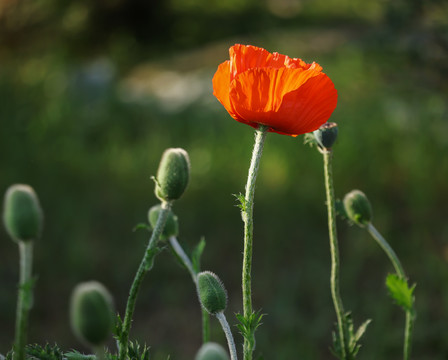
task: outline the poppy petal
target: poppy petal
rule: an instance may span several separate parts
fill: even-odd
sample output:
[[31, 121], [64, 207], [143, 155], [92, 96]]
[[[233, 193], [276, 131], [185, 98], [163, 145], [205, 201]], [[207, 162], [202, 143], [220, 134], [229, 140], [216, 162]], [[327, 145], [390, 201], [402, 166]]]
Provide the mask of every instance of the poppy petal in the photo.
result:
[[[294, 112], [300, 111], [300, 103], [296, 105], [284, 101], [284, 97], [288, 94], [296, 91], [311, 78], [321, 75], [323, 73], [313, 70], [307, 70], [283, 68], [278, 69], [272, 68], [254, 68], [246, 71], [238, 76], [231, 82], [230, 89], [230, 101], [234, 110], [238, 117], [237, 120], [244, 119], [244, 123], [260, 123], [269, 126], [275, 131], [277, 130], [289, 134], [295, 134], [295, 127], [298, 120], [295, 113], [288, 113], [288, 108], [291, 108]], [[290, 117], [295, 117], [295, 121], [291, 121]], [[280, 110], [282, 114], [277, 114]]]
[[219, 65], [217, 70], [214, 76], [212, 81], [213, 85], [214, 95], [220, 102], [232, 117], [236, 119], [236, 115], [231, 104], [229, 96], [230, 80], [230, 61], [228, 60]]

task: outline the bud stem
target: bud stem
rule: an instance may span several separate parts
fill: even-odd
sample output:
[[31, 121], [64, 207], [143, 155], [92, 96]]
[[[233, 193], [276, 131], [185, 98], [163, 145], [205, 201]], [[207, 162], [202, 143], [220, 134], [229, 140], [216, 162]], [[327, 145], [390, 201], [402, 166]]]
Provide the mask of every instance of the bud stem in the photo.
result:
[[27, 240], [29, 241], [19, 241], [20, 267], [20, 275], [18, 297], [16, 315], [16, 326], [14, 352], [14, 360], [25, 360], [25, 349], [27, 333], [27, 324], [29, 311], [32, 305], [32, 271], [33, 249], [33, 241]]
[[345, 340], [344, 321], [344, 311], [339, 288], [339, 254], [337, 234], [336, 223], [335, 201], [334, 194], [332, 170], [332, 156], [333, 154], [331, 149], [325, 149], [322, 151], [324, 159], [324, 169], [326, 193], [326, 200], [328, 215], [328, 220], [331, 260], [331, 293], [337, 318], [338, 332], [341, 345], [342, 360], [345, 360], [347, 353]]
[[237, 360], [237, 354], [234, 339], [229, 325], [225, 316], [223, 312], [218, 312], [217, 314], [216, 312], [216, 317], [219, 321], [226, 336], [227, 341], [231, 358], [231, 360]]
[[[267, 127], [260, 125], [258, 129], [255, 132], [255, 141], [245, 191], [245, 198], [242, 210], [242, 216], [244, 224], [244, 251], [243, 258], [242, 281], [243, 305], [244, 317], [248, 320], [252, 314], [251, 283], [252, 244], [253, 242], [253, 212], [255, 185], [264, 143], [267, 133]], [[244, 360], [251, 360], [253, 350], [250, 339], [245, 337], [244, 342]]]
[[163, 201], [157, 222], [154, 228], [144, 255], [136, 274], [130, 289], [126, 310], [119, 342], [119, 360], [125, 360], [127, 355], [129, 334], [137, 297], [141, 284], [146, 273], [151, 269], [154, 258], [156, 254], [155, 249], [156, 251], [157, 242], [162, 232], [170, 210], [172, 205], [171, 202], [167, 202]]
[[[190, 259], [181, 246], [177, 240], [176, 236], [170, 236], [169, 241], [171, 246], [189, 272], [196, 287], [197, 285], [197, 273], [194, 269]], [[210, 329], [209, 327], [210, 317], [207, 311], [201, 306], [202, 316], [202, 326], [203, 342], [204, 344], [208, 342], [210, 337]]]
[[[367, 226], [368, 231], [386, 253], [393, 265], [398, 276], [406, 281], [406, 275], [397, 255], [385, 239], [370, 222]], [[404, 341], [403, 356], [404, 360], [409, 360], [411, 351], [411, 347], [413, 326], [415, 319], [415, 311], [406, 310], [405, 330], [404, 335]]]

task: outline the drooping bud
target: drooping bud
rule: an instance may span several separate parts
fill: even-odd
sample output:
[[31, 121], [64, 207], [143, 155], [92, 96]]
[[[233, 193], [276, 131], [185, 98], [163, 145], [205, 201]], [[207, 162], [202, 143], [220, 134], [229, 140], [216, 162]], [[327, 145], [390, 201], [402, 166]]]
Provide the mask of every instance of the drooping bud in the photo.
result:
[[229, 360], [229, 356], [225, 350], [220, 344], [212, 342], [208, 342], [204, 344], [203, 344], [199, 350], [196, 355], [195, 360]]
[[156, 178], [156, 184], [155, 193], [158, 198], [163, 201], [170, 201], [179, 199], [184, 192], [189, 182], [190, 164], [188, 153], [184, 149], [178, 148], [168, 148], [163, 154], [159, 166]]
[[27, 241], [37, 239], [41, 233], [43, 225], [43, 213], [37, 196], [33, 189], [30, 186], [21, 184], [16, 184], [9, 187], [5, 193], [3, 218], [6, 229], [9, 235], [16, 241]]
[[338, 127], [336, 123], [332, 122], [327, 122], [322, 125], [319, 129], [314, 131], [314, 133], [317, 143], [323, 148], [325, 148], [330, 149], [333, 145], [337, 138], [338, 134]]
[[[178, 226], [178, 217], [170, 210], [168, 210], [168, 216], [163, 230], [159, 239], [166, 240], [173, 236], [177, 236], [179, 231]], [[158, 220], [160, 212], [162, 208], [160, 204], [159, 204], [150, 208], [148, 212], [148, 219], [152, 229], [154, 229]]]
[[96, 281], [88, 281], [90, 282], [81, 283], [76, 286], [72, 292], [70, 308], [70, 318], [72, 329], [81, 342], [94, 347], [102, 344], [107, 341], [112, 331], [114, 323], [114, 313], [113, 300], [108, 290], [100, 283]]
[[367, 197], [362, 191], [358, 190], [353, 190], [346, 194], [343, 201], [345, 211], [350, 220], [356, 224], [362, 227], [366, 226], [371, 222], [372, 218], [372, 210], [371, 205]]
[[216, 274], [209, 271], [205, 271], [198, 274], [197, 279], [197, 288], [200, 302], [204, 309], [211, 314], [215, 314], [224, 311], [227, 305], [227, 292], [223, 284]]

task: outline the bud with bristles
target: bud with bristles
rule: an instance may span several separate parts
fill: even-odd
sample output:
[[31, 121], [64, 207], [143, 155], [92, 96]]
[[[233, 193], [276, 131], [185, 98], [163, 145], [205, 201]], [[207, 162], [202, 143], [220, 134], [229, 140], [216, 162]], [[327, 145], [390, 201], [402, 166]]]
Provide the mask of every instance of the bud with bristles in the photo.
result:
[[367, 197], [362, 191], [358, 190], [353, 190], [345, 195], [343, 202], [344, 204], [345, 211], [349, 219], [361, 227], [364, 227], [370, 223], [372, 219], [372, 210], [371, 205]]
[[336, 123], [332, 122], [327, 122], [322, 125], [319, 129], [314, 131], [314, 135], [319, 146], [325, 149], [330, 149], [333, 145], [337, 138], [338, 134], [338, 127]]
[[229, 360], [229, 357], [227, 353], [221, 345], [217, 343], [212, 342], [208, 342], [204, 344], [203, 344], [196, 355], [195, 360]]
[[216, 274], [208, 271], [205, 271], [198, 274], [197, 279], [197, 288], [200, 302], [204, 309], [211, 314], [216, 314], [225, 310], [227, 305], [227, 292], [223, 284]]
[[155, 193], [158, 198], [163, 201], [170, 201], [179, 199], [184, 192], [189, 182], [190, 164], [188, 153], [184, 149], [178, 148], [169, 148], [163, 154], [159, 166], [156, 178], [156, 184]]
[[43, 225], [43, 213], [37, 196], [33, 189], [30, 186], [21, 184], [16, 184], [9, 187], [5, 194], [3, 220], [8, 234], [16, 241], [27, 241], [37, 239], [41, 233]]
[[100, 283], [96, 281], [91, 281], [79, 284], [74, 289], [71, 297], [70, 312], [70, 319], [73, 331], [82, 342], [93, 347], [101, 345], [108, 340], [113, 328], [114, 323], [113, 302], [112, 297], [106, 288]]
[[[168, 239], [173, 236], [177, 236], [179, 231], [178, 228], [178, 219], [176, 215], [170, 210], [168, 210], [168, 216], [163, 230], [160, 236], [160, 239], [164, 240]], [[148, 219], [152, 229], [154, 229], [158, 220], [160, 212], [162, 208], [160, 204], [159, 204], [150, 208], [148, 212]]]

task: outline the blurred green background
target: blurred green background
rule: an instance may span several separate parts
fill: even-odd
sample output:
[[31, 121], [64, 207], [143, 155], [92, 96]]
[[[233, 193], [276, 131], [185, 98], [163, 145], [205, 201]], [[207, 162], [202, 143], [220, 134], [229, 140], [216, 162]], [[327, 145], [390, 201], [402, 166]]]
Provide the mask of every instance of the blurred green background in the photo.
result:
[[[148, 238], [146, 230], [132, 231], [136, 224], [145, 222], [148, 208], [157, 203], [150, 177], [155, 174], [162, 151], [168, 147], [183, 147], [191, 154], [192, 179], [186, 195], [174, 206], [181, 225], [180, 242], [189, 250], [204, 236], [207, 242], [202, 268], [218, 273], [229, 291], [228, 319], [235, 324], [233, 313], [241, 311], [240, 271], [242, 256], [242, 222], [233, 195], [243, 191], [253, 142], [253, 129], [232, 120], [212, 94], [211, 80], [217, 65], [228, 58], [228, 48], [235, 43], [252, 44], [321, 64], [338, 89], [339, 101], [331, 120], [339, 124], [339, 139], [335, 147], [334, 170], [336, 194], [340, 198], [355, 187], [367, 193], [374, 208], [374, 223], [398, 254], [412, 282], [416, 282], [417, 317], [413, 354], [416, 360], [448, 359], [448, 159], [448, 2], [441, 0], [223, 0], [75, 0], [68, 2], [52, 0], [0, 1], [0, 192], [13, 183], [28, 183], [35, 188], [46, 214], [43, 238], [36, 243], [34, 267], [37, 279], [28, 341], [58, 343], [64, 350], [75, 348], [86, 351], [71, 333], [67, 314], [70, 292], [78, 282], [93, 279], [103, 282], [114, 295], [118, 312], [123, 313], [128, 290]], [[267, 137], [256, 192], [253, 279], [255, 308], [267, 314], [257, 334], [257, 353], [268, 359], [330, 359], [331, 332], [335, 318], [329, 287], [330, 262], [321, 154], [303, 144], [303, 136], [295, 138], [273, 134]], [[404, 315], [388, 298], [383, 280], [393, 269], [384, 254], [366, 232], [340, 221], [341, 291], [345, 307], [353, 312], [355, 325], [372, 317], [359, 358], [369, 360], [401, 358]], [[154, 359], [192, 359], [201, 342], [200, 311], [192, 281], [167, 250], [162, 253], [143, 283], [130, 336], [151, 346]], [[13, 341], [18, 259], [18, 250], [2, 228], [0, 235], [0, 353], [6, 353]], [[212, 338], [224, 344], [223, 335], [214, 320]], [[234, 327], [238, 344], [242, 341]]]

